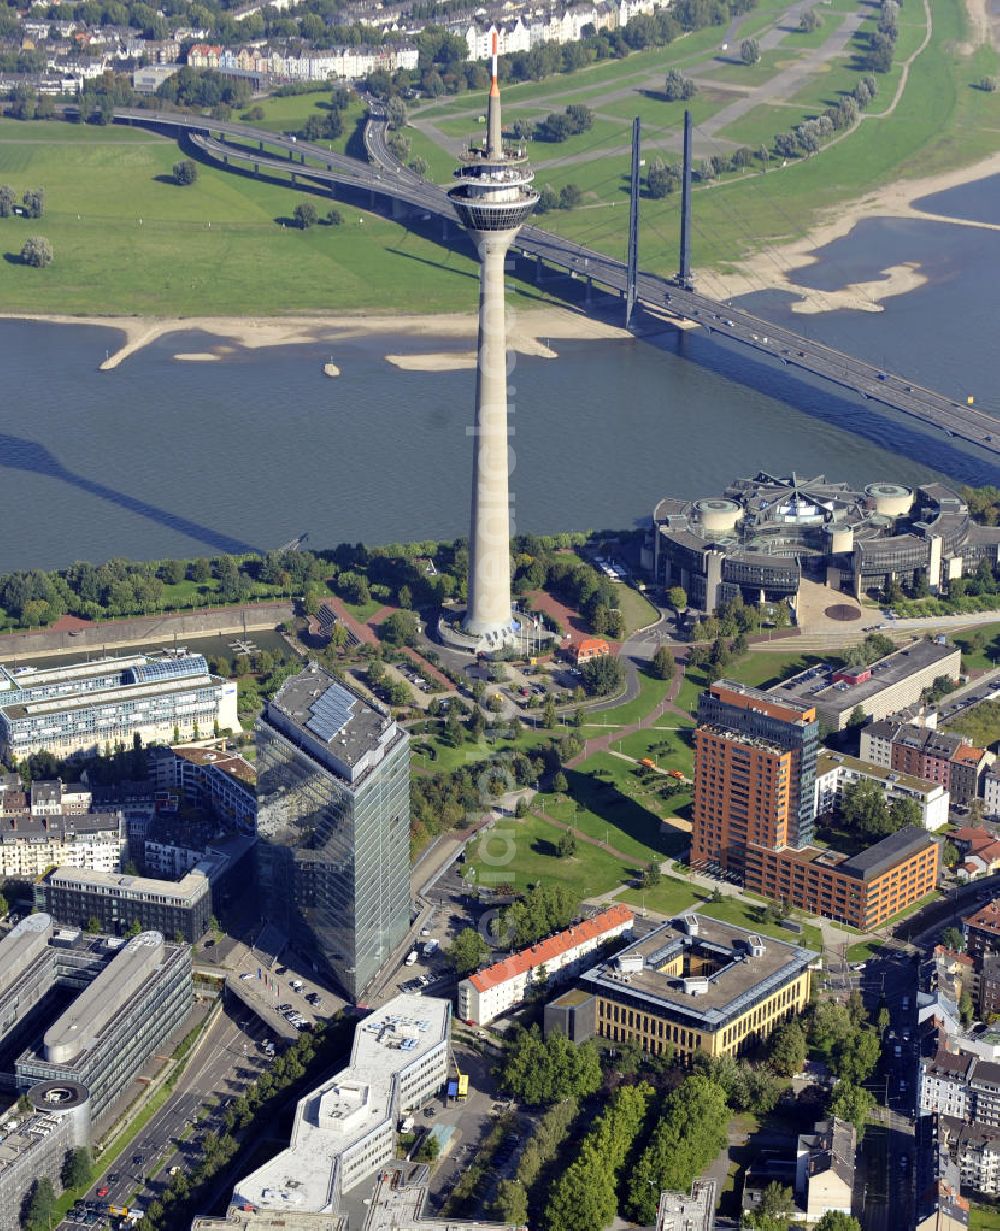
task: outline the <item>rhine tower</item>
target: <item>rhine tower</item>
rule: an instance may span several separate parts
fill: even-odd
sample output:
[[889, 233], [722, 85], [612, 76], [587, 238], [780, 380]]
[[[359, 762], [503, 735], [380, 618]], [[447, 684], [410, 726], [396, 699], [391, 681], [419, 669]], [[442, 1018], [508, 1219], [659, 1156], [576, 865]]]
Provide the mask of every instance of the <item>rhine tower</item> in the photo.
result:
[[454, 176], [458, 183], [447, 193], [477, 248], [480, 261], [480, 285], [477, 382], [471, 530], [469, 552], [468, 604], [463, 629], [471, 649], [498, 650], [514, 642], [518, 633], [511, 606], [508, 418], [504, 278], [505, 257], [518, 231], [538, 201], [523, 147], [503, 143], [497, 68], [497, 35], [493, 32], [492, 73], [485, 142], [469, 146]]

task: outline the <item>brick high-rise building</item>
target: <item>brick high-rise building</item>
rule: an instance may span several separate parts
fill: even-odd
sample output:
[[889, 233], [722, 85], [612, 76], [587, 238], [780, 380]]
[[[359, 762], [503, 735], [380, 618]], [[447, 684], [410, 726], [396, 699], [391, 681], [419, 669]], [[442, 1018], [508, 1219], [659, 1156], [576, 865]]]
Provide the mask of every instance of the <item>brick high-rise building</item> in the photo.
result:
[[754, 844], [772, 848], [807, 846], [813, 835], [815, 769], [820, 729], [814, 709], [796, 701], [779, 701], [760, 690], [722, 679], [713, 685], [699, 699], [699, 725], [695, 734], [695, 772], [692, 847], [692, 861], [714, 863], [742, 875], [747, 845]]

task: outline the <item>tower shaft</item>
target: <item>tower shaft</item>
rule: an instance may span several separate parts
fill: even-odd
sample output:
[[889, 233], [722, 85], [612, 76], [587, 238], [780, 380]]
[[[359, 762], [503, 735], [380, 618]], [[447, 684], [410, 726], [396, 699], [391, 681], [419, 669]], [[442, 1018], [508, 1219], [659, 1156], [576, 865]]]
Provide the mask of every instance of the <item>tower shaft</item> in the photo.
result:
[[511, 625], [511, 596], [509, 543], [510, 521], [507, 377], [504, 284], [504, 261], [516, 231], [478, 232], [474, 235], [480, 255], [480, 285], [477, 380], [471, 529], [466, 630], [474, 636], [500, 632]]

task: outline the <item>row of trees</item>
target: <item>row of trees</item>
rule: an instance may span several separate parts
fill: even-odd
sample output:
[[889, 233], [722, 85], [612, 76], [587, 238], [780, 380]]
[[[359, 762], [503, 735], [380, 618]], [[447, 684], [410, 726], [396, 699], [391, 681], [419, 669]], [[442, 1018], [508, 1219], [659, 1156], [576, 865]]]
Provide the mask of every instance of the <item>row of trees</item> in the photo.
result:
[[[32, 219], [41, 218], [44, 212], [44, 188], [28, 189], [23, 193], [20, 211], [22, 216]], [[12, 217], [18, 209], [15, 190], [8, 185], [0, 185], [0, 219]]]
[[515, 135], [525, 137], [532, 136], [535, 140], [554, 143], [561, 143], [573, 136], [579, 135], [591, 129], [593, 125], [593, 110], [582, 104], [569, 104], [562, 113], [554, 112], [535, 125], [533, 130], [525, 131], [523, 123], [519, 123], [515, 131]]
[[542, 185], [539, 191], [539, 199], [535, 209], [537, 213], [544, 214], [556, 209], [571, 210], [582, 202], [582, 190], [574, 183], [570, 183], [561, 187], [558, 192], [548, 184]]
[[503, 1059], [496, 1074], [499, 1088], [531, 1106], [547, 1106], [571, 1099], [582, 1099], [594, 1093], [600, 1087], [602, 1079], [600, 1055], [594, 1042], [589, 1040], [579, 1045], [572, 1043], [560, 1031], [554, 1031], [544, 1040], [537, 1024], [527, 1029], [516, 1027], [508, 1038]]
[[579, 898], [563, 883], [557, 881], [550, 883], [536, 883], [524, 895], [501, 911], [498, 923], [499, 938], [514, 948], [524, 948], [553, 933], [569, 926], [579, 910]]

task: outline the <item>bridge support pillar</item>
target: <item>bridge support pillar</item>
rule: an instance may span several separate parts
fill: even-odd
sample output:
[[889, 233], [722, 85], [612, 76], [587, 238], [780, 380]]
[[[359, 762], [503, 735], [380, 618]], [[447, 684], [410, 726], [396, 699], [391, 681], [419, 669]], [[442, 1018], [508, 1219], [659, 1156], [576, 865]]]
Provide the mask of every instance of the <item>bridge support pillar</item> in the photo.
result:
[[585, 294], [585, 304], [590, 305], [592, 301], [593, 282], [592, 277], [588, 275], [586, 279]]
[[630, 210], [625, 302], [625, 327], [630, 327], [637, 299], [639, 225], [640, 159], [640, 117], [634, 117], [632, 132], [632, 151], [630, 185]]
[[305, 160], [305, 156], [303, 152], [300, 156], [300, 161], [304, 166]]
[[442, 241], [447, 241], [449, 234], [449, 225], [447, 217], [442, 217], [442, 228], [441, 233]]
[[263, 141], [259, 141], [258, 144], [258, 148], [259, 152], [263, 152], [264, 148], [264, 144]]
[[536, 256], [535, 267], [535, 281], [536, 285], [540, 285], [543, 280], [543, 264], [541, 256]]
[[258, 177], [260, 176], [260, 163], [254, 163], [253, 166], [254, 175]]
[[298, 181], [296, 173], [291, 173], [290, 177], [290, 181], [292, 185], [296, 185]]
[[224, 160], [224, 164], [227, 168], [229, 165], [229, 155], [225, 153], [224, 157], [223, 162]]

